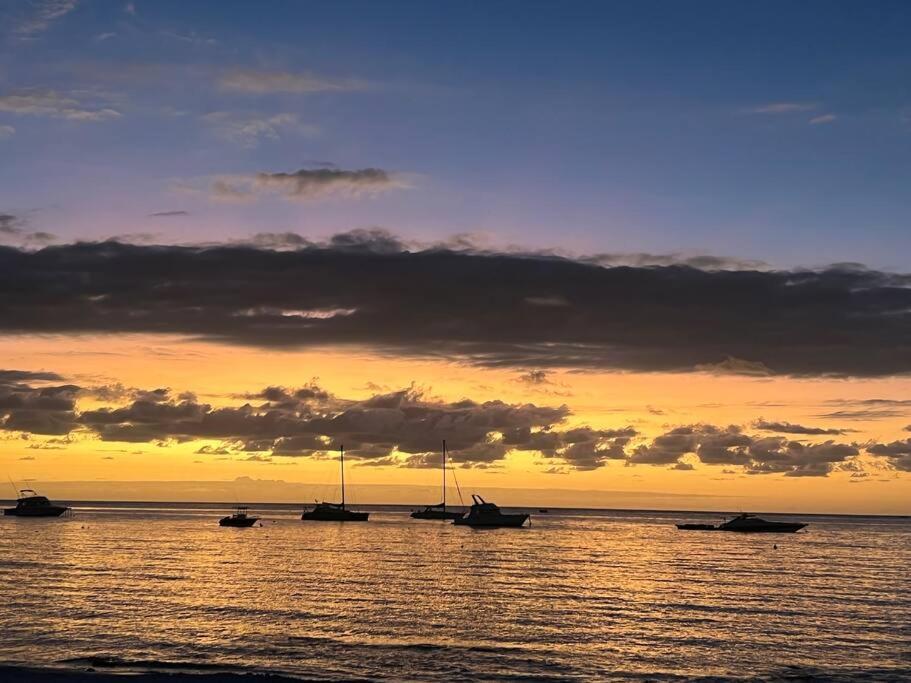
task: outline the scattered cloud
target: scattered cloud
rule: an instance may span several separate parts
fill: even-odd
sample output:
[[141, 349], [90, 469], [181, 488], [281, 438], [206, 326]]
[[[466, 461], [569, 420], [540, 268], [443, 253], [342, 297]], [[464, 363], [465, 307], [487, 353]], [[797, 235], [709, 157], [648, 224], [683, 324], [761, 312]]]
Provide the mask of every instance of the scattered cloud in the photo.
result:
[[785, 101], [787, 102], [774, 102], [761, 105], [747, 109], [747, 113], [762, 114], [783, 114], [810, 111], [817, 108], [817, 103], [809, 102]]
[[246, 148], [253, 148], [258, 146], [261, 142], [269, 140], [275, 141], [281, 138], [283, 133], [289, 132], [307, 135], [316, 135], [320, 129], [313, 125], [301, 123], [298, 116], [292, 113], [282, 113], [269, 116], [245, 116], [222, 111], [217, 111], [202, 115], [201, 120], [213, 130], [220, 138]]
[[10, 125], [2, 124], [0, 127], [0, 140], [2, 140], [13, 136], [15, 132], [15, 128]]
[[223, 176], [215, 179], [210, 188], [211, 195], [214, 199], [226, 201], [250, 201], [265, 195], [278, 195], [288, 200], [309, 201], [333, 198], [345, 198], [352, 199], [375, 196], [384, 192], [409, 187], [398, 175], [376, 168], [347, 170], [324, 168], [312, 169], [303, 169], [289, 173], [280, 172], [274, 173], [263, 172], [248, 176]]
[[810, 119], [810, 125], [818, 125], [831, 123], [837, 120], [837, 116], [833, 114], [825, 114], [823, 115], [817, 116]]
[[149, 214], [149, 217], [161, 218], [182, 217], [188, 216], [191, 214], [187, 211], [183, 210], [169, 210], [165, 211], [156, 212]]
[[828, 428], [810, 427], [783, 421], [769, 421], [761, 418], [753, 423], [753, 427], [760, 430], [787, 434], [810, 435], [841, 435], [855, 430], [840, 428]]
[[321, 92], [339, 92], [363, 90], [368, 86], [364, 81], [353, 79], [337, 79], [319, 76], [306, 72], [296, 73], [284, 71], [274, 71], [238, 68], [226, 71], [218, 78], [218, 85], [223, 90], [249, 94], [260, 94], [283, 93], [305, 94]]
[[56, 236], [52, 234], [42, 231], [31, 231], [27, 229], [28, 221], [23, 217], [7, 213], [0, 213], [0, 242], [12, 240], [28, 247], [47, 244], [56, 240]]
[[78, 0], [38, 0], [29, 4], [32, 11], [14, 27], [13, 32], [16, 36], [22, 39], [32, 39], [38, 34], [48, 29], [52, 23], [73, 11], [78, 6]]
[[21, 115], [42, 116], [82, 122], [98, 122], [118, 118], [122, 115], [117, 111], [108, 107], [87, 106], [71, 96], [60, 94], [53, 90], [30, 88], [16, 91], [5, 95], [0, 95], [0, 111]]
[[161, 31], [161, 36], [174, 40], [196, 46], [212, 46], [217, 45], [218, 41], [213, 38], [199, 34], [195, 31], [182, 32], [176, 31]]

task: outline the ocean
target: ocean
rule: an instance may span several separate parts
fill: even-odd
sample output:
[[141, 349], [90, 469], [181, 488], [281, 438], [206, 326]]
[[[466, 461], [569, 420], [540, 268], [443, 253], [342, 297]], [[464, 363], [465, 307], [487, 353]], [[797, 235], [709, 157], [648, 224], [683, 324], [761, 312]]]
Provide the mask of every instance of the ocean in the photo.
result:
[[712, 680], [911, 681], [911, 519], [804, 515], [789, 517], [810, 523], [805, 533], [749, 535], [677, 531], [674, 521], [718, 521], [718, 514], [623, 511], [559, 510], [534, 515], [530, 528], [478, 531], [445, 523], [411, 520], [406, 508], [365, 506], [373, 511], [369, 523], [301, 522], [298, 506], [255, 505], [263, 526], [246, 529], [220, 528], [216, 521], [231, 505], [193, 504], [82, 503], [72, 517], [56, 519], [0, 518], [0, 658], [5, 676], [26, 680], [26, 671], [133, 673], [163, 671], [186, 675], [263, 673], [321, 681], [647, 681]]

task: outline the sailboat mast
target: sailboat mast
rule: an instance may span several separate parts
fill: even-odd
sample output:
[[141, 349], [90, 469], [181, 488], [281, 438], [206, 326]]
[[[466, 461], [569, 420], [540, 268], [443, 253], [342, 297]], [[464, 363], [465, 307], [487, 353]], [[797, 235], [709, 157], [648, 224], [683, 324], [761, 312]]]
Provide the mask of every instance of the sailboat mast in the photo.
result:
[[446, 443], [445, 438], [442, 443], [442, 475], [443, 479], [442, 486], [442, 503], [443, 511], [445, 514], [446, 508]]
[[340, 447], [340, 457], [341, 479], [341, 508], [345, 510], [345, 493], [344, 470], [344, 448], [343, 443]]

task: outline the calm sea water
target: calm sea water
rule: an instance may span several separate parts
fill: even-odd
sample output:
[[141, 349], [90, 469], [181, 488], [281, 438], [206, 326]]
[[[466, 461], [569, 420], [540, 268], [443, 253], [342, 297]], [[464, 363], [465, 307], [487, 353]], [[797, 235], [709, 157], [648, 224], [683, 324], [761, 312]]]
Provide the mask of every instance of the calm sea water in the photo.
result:
[[645, 512], [559, 512], [534, 516], [531, 528], [478, 531], [437, 522], [411, 520], [404, 511], [380, 510], [365, 524], [301, 523], [296, 507], [262, 506], [263, 528], [223, 529], [215, 524], [224, 507], [86, 503], [70, 519], [38, 520], [3, 518], [0, 525], [0, 660], [7, 663], [116, 670], [263, 671], [325, 680], [674, 680], [700, 677], [802, 680], [911, 680], [911, 519], [804, 516], [809, 532], [792, 535], [746, 535], [676, 531], [671, 523], [679, 519], [715, 521], [718, 516]]

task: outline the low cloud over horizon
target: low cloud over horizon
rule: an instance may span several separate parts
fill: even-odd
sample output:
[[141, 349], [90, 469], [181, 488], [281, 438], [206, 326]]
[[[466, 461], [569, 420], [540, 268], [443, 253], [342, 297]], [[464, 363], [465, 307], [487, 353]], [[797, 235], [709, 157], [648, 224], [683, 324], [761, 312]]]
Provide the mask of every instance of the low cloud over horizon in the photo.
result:
[[[252, 394], [238, 394], [241, 405], [215, 406], [199, 401], [193, 393], [174, 394], [167, 388], [147, 390], [105, 385], [84, 387], [66, 382], [58, 373], [4, 370], [0, 371], [0, 430], [24, 436], [51, 437], [33, 444], [37, 448], [63, 449], [77, 438], [113, 442], [158, 444], [200, 442], [197, 453], [268, 462], [275, 458], [324, 458], [341, 444], [357, 464], [403, 468], [436, 468], [441, 441], [446, 440], [457, 467], [486, 469], [500, 466], [511, 453], [533, 453], [543, 471], [554, 473], [595, 470], [615, 461], [627, 466], [652, 465], [687, 471], [701, 465], [739, 467], [743, 474], [824, 477], [834, 471], [864, 472], [862, 450], [882, 470], [911, 471], [911, 440], [865, 444], [796, 440], [787, 435], [754, 435], [737, 425], [684, 424], [651, 438], [629, 425], [597, 426], [573, 424], [569, 407], [471, 400], [445, 401], [413, 387], [355, 400], [334, 396], [314, 382], [298, 387], [271, 386]], [[77, 402], [86, 398], [109, 405], [81, 409]]]

